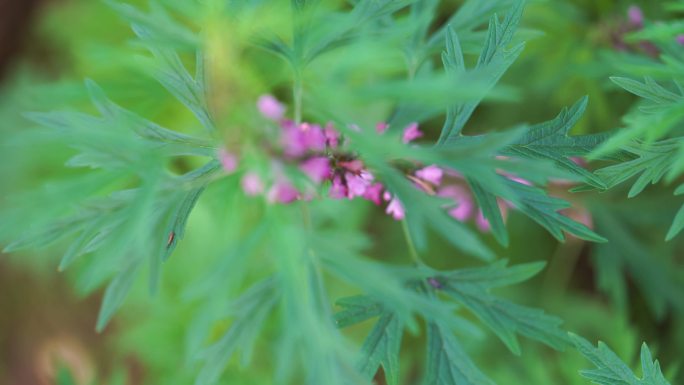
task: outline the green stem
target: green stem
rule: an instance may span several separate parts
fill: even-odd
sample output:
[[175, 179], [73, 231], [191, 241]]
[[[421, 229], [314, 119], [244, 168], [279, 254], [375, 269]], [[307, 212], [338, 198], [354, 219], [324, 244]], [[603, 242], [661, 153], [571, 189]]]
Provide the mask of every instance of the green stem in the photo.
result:
[[302, 98], [303, 90], [301, 74], [296, 72], [294, 76], [293, 93], [295, 121], [296, 125], [301, 124], [302, 120]]
[[416, 249], [410, 234], [406, 220], [401, 221], [404, 236], [408, 247], [411, 258], [416, 265], [420, 267], [425, 266], [425, 263], [423, 262]]

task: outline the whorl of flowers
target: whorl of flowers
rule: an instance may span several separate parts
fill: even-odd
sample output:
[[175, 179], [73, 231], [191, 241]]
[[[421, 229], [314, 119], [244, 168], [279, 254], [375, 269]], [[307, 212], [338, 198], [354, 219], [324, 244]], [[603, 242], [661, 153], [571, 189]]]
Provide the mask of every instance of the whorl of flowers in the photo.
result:
[[[299, 200], [312, 200], [316, 195], [316, 187], [327, 187], [327, 197], [334, 199], [364, 199], [378, 206], [385, 205], [384, 212], [396, 220], [404, 220], [405, 212], [402, 202], [377, 179], [351, 147], [350, 142], [330, 123], [323, 126], [305, 122], [298, 124], [285, 117], [286, 107], [270, 94], [258, 98], [257, 107], [262, 116], [277, 126], [278, 135], [272, 157], [269, 175], [262, 175], [256, 170], [247, 170], [242, 174], [240, 184], [244, 194], [252, 197], [263, 196], [270, 204], [287, 204]], [[488, 232], [492, 226], [477, 207], [463, 176], [456, 171], [433, 165], [416, 165], [411, 170], [405, 171], [405, 175], [415, 187], [425, 193], [443, 198], [448, 202], [443, 208], [451, 217], [462, 222], [473, 220], [479, 231]], [[238, 170], [238, 155], [222, 148], [217, 155], [225, 172], [231, 174]], [[424, 136], [417, 123], [412, 123], [403, 129], [401, 139], [404, 144], [409, 144]], [[284, 173], [285, 167], [296, 167], [310, 182], [307, 187], [299, 187]], [[513, 208], [512, 204], [499, 199], [499, 208], [505, 220], [509, 208]], [[376, 135], [384, 135], [389, 128], [388, 123], [380, 122], [375, 127]], [[501, 174], [518, 183], [530, 185], [530, 182], [510, 174]], [[360, 130], [355, 126], [350, 126], [354, 130]]]

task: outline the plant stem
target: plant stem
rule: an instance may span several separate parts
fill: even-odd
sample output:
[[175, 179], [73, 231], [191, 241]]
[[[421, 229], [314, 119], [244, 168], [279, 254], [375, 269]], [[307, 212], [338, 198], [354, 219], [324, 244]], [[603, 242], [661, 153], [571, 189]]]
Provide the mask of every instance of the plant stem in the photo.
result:
[[294, 76], [293, 93], [295, 121], [296, 125], [301, 124], [302, 120], [302, 96], [303, 90], [301, 73], [298, 71], [296, 71]]
[[425, 265], [418, 253], [413, 242], [408, 228], [406, 220], [401, 221], [404, 236], [409, 249], [409, 253], [412, 259], [416, 265], [420, 267]]

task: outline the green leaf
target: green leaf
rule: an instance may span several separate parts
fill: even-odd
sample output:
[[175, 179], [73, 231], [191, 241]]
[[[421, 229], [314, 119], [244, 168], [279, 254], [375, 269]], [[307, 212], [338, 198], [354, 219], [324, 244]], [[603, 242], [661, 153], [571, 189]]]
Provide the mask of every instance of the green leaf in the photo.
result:
[[527, 132], [519, 139], [506, 148], [503, 152], [504, 155], [517, 156], [525, 158], [551, 160], [559, 167], [579, 176], [590, 185], [602, 189], [607, 188], [602, 179], [574, 162], [570, 157], [587, 155], [607, 138], [606, 134], [574, 136], [568, 136], [569, 131], [581, 117], [586, 109], [588, 99], [585, 95], [569, 109], [563, 109], [556, 118], [550, 121], [531, 126]]
[[427, 356], [425, 385], [494, 385], [494, 382], [485, 376], [475, 365], [449, 330], [440, 324], [435, 322], [429, 322], [427, 328]]
[[508, 181], [511, 188], [515, 193], [519, 201], [519, 205], [515, 207], [549, 231], [554, 237], [560, 241], [565, 241], [564, 231], [583, 239], [595, 242], [607, 242], [605, 238], [597, 234], [586, 226], [558, 212], [571, 206], [569, 203], [561, 199], [550, 196], [543, 190], [538, 188], [513, 181]]
[[166, 261], [170, 256], [179, 241], [184, 238], [186, 224], [189, 216], [203, 191], [204, 191], [205, 187], [202, 187], [193, 189], [185, 194], [174, 209], [165, 230], [164, 234], [166, 242], [162, 252], [161, 259], [162, 261]]
[[201, 42], [197, 34], [172, 19], [166, 11], [157, 2], [151, 2], [151, 12], [146, 13], [131, 5], [112, 0], [105, 0], [105, 2], [121, 16], [125, 20], [133, 25], [137, 25], [153, 31], [155, 38], [154, 43], [159, 46], [175, 46], [187, 49], [199, 46]]
[[633, 159], [597, 170], [596, 174], [602, 178], [609, 189], [639, 175], [628, 193], [628, 197], [633, 197], [641, 193], [648, 184], [654, 184], [661, 180], [670, 168], [677, 152], [681, 144], [682, 140], [677, 138], [651, 143], [636, 142], [624, 148], [624, 150], [634, 155]]
[[643, 378], [638, 378], [632, 371], [607, 345], [602, 342], [598, 341], [598, 347], [595, 347], [585, 339], [571, 333], [570, 337], [578, 350], [581, 354], [596, 366], [596, 369], [586, 370], [581, 371], [582, 376], [599, 385], [669, 385], [669, 383], [662, 374], [658, 360], [654, 361], [650, 351], [645, 343], [641, 346], [641, 352], [640, 356], [643, 374]]
[[[677, 276], [677, 270], [670, 261], [659, 258], [654, 258], [657, 249], [647, 243], [643, 236], [650, 229], [650, 225], [646, 225], [634, 227], [630, 226], [630, 219], [635, 217], [631, 207], [624, 214], [600, 205], [596, 205], [591, 208], [592, 215], [597, 228], [608, 238], [609, 243], [595, 245], [596, 260], [606, 259], [603, 266], [609, 269], [606, 273], [601, 273], [603, 280], [612, 283], [606, 288], [613, 291], [613, 295], [618, 294], [615, 298], [621, 300], [620, 296], [627, 295], [624, 291], [626, 286], [625, 277], [635, 284], [646, 300], [646, 303], [656, 319], [663, 320], [670, 308], [678, 312], [684, 311], [684, 298], [679, 293], [684, 292], [684, 286]], [[613, 278], [604, 275], [613, 273]], [[627, 277], [621, 271], [628, 272]]]
[[633, 94], [657, 104], [672, 104], [680, 102], [684, 99], [681, 95], [678, 95], [668, 90], [657, 83], [652, 78], [646, 77], [644, 83], [639, 82], [628, 78], [620, 77], [610, 77], [610, 80], [627, 91]]
[[344, 309], [334, 315], [335, 323], [338, 327], [343, 328], [366, 320], [378, 316], [383, 313], [383, 307], [381, 303], [366, 296], [358, 295], [360, 296], [347, 297], [336, 300], [336, 305], [341, 307]]
[[136, 274], [137, 269], [140, 265], [140, 261], [136, 260], [129, 263], [127, 267], [120, 272], [110, 283], [105, 291], [103, 300], [97, 320], [96, 329], [99, 332], [103, 331], [116, 311], [122, 306], [125, 299], [133, 284]]
[[504, 246], [508, 246], [508, 236], [501, 211], [498, 202], [497, 197], [493, 194], [489, 192], [473, 178], [467, 178], [468, 184], [485, 219], [489, 222], [492, 232], [499, 243]]
[[361, 351], [362, 357], [358, 364], [359, 371], [369, 380], [373, 379], [380, 365], [383, 367], [386, 380], [388, 385], [397, 385], [399, 382], [399, 353], [403, 331], [403, 326], [398, 316], [390, 312], [384, 312], [376, 323], [372, 330], [367, 337], [362, 347]]
[[[148, 29], [137, 25], [133, 25], [133, 29], [137, 36], [145, 43], [145, 47], [152, 53], [155, 58], [156, 67], [152, 71], [152, 76], [175, 97], [192, 112], [202, 125], [210, 132], [215, 130], [215, 126], [211, 112], [208, 104], [206, 92], [206, 84], [202, 83], [202, 78], [195, 79], [190, 74], [175, 51], [167, 48], [161, 48], [157, 45], [152, 43], [153, 37]], [[202, 56], [202, 52], [199, 49], [195, 55]]]
[[520, 347], [516, 336], [519, 334], [546, 344], [556, 349], [562, 350], [567, 344], [567, 334], [559, 327], [563, 320], [556, 317], [545, 314], [542, 310], [521, 306], [495, 296], [489, 293], [489, 289], [496, 287], [508, 285], [525, 280], [537, 273], [543, 266], [537, 263], [507, 267], [503, 261], [487, 267], [456, 270], [439, 277], [444, 293], [461, 303], [472, 312], [498, 336], [514, 354], [520, 355]]
[[234, 315], [234, 319], [230, 327], [222, 337], [202, 353], [200, 358], [205, 362], [196, 380], [194, 385], [208, 385], [216, 383], [233, 353], [241, 348], [244, 353], [250, 352], [256, 338], [264, 321], [280, 298], [279, 294], [275, 287], [275, 281], [272, 277], [260, 281], [256, 283], [230, 304], [230, 314]]
[[125, 127], [131, 130], [141, 137], [152, 141], [164, 143], [172, 143], [180, 145], [185, 145], [202, 148], [213, 147], [211, 143], [207, 140], [174, 131], [160, 126], [155, 123], [145, 119], [121, 107], [106, 97], [104, 91], [92, 80], [86, 79], [85, 83], [90, 95], [92, 102], [104, 118], [104, 123], [111, 128]]
[[494, 254], [466, 225], [450, 217], [444, 209], [444, 205], [449, 203], [445, 200], [430, 196], [417, 189], [396, 171], [387, 169], [381, 172], [390, 191], [397, 195], [405, 210], [407, 224], [417, 248], [423, 250], [427, 247], [426, 230], [429, 226], [436, 231], [457, 248], [471, 255], [487, 260], [494, 260]]
[[[666, 236], [666, 240], [668, 241], [675, 237], [684, 227], [684, 204], [678, 211], [670, 227]], [[684, 194], [684, 183], [675, 190], [675, 195], [679, 195]]]
[[[499, 80], [516, 59], [522, 51], [523, 45], [518, 45], [509, 50], [505, 50], [511, 41], [520, 21], [524, 7], [524, 1], [517, 1], [500, 23], [497, 14], [491, 17], [487, 36], [475, 68], [484, 70], [488, 74], [487, 81], [487, 88], [491, 89]], [[442, 129], [438, 143], [443, 144], [451, 138], [460, 135], [463, 128], [482, 99], [482, 98], [470, 102], [455, 104], [448, 108], [446, 120]], [[463, 54], [457, 46], [458, 39], [455, 33], [448, 33], [447, 51], [444, 55], [448, 59], [444, 64], [451, 73], [458, 69], [458, 63], [463, 61], [458, 56]]]

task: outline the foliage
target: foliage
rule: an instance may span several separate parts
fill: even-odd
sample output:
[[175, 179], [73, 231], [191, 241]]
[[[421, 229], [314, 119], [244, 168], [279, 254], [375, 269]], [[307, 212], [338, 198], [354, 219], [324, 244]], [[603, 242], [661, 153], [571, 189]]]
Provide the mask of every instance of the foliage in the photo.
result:
[[[147, 273], [147, 290], [166, 315], [185, 314], [175, 327], [186, 336], [182, 347], [164, 336], [167, 351], [186, 354], [185, 367], [167, 382], [206, 384], [225, 382], [237, 371], [232, 358], [240, 353], [240, 366], [251, 364], [254, 352], [267, 363], [267, 374], [239, 374], [248, 380], [316, 384], [369, 383], [383, 378], [389, 385], [419, 381], [426, 384], [494, 384], [486, 358], [476, 353], [489, 333], [516, 356], [544, 349], [561, 352], [573, 345], [598, 368], [581, 374], [599, 384], [668, 384], [644, 343], [641, 380], [602, 342], [597, 349], [561, 328], [562, 319], [509, 294], [509, 286], [527, 281], [542, 271], [545, 262], [508, 263], [501, 256], [513, 254], [517, 222], [532, 219], [525, 229], [570, 246], [576, 241], [592, 249], [600, 285], [624, 311], [628, 288], [622, 273], [627, 270], [659, 319], [684, 309], [676, 261], [644, 262], [647, 251], [608, 206], [591, 209], [595, 224], [572, 215], [572, 210], [587, 210], [576, 194], [557, 193], [560, 185], [587, 194], [613, 196], [623, 182], [638, 176], [627, 196], [634, 197], [662, 179], [674, 183], [684, 169], [683, 143], [677, 132], [682, 118], [681, 53], [671, 35], [679, 31], [678, 23], [648, 25], [626, 39], [652, 39], [663, 53], [658, 59], [629, 58], [623, 69], [649, 76], [643, 82], [616, 76], [612, 82], [643, 99], [625, 118], [626, 130], [572, 134], [591, 102], [585, 95], [569, 107], [544, 114], [555, 117], [540, 123], [505, 122], [502, 129], [477, 130], [477, 114], [492, 101], [516, 101], [524, 96], [514, 87], [499, 84], [515, 67], [532, 32], [520, 28], [526, 6], [523, 0], [466, 0], [452, 13], [440, 18], [443, 4], [434, 0], [325, 2], [298, 0], [287, 6], [274, 1], [189, 2], [152, 0], [148, 9], [111, 0], [106, 5], [133, 30], [131, 45], [140, 55], [131, 60], [123, 51], [112, 55], [151, 80], [134, 98], [121, 97], [111, 79], [84, 81], [88, 101], [40, 103], [22, 117], [33, 129], [10, 134], [21, 150], [41, 142], [59, 149], [64, 162], [55, 181], [33, 191], [17, 184], [12, 202], [3, 203], [0, 236], [6, 254], [38, 249], [63, 250], [58, 270], [74, 269], [77, 288], [86, 293], [106, 285], [95, 329], [103, 332], [129, 304], [140, 306], [139, 275]], [[672, 241], [684, 226], [684, 207], [677, 213], [666, 238]], [[424, 345], [424, 366], [405, 345]], [[382, 204], [397, 221], [374, 214]], [[452, 210], [471, 205], [470, 213], [462, 218]], [[586, 164], [587, 157], [602, 163], [596, 172]], [[458, 189], [460, 196], [447, 195], [446, 187]], [[405, 247], [393, 236], [403, 230]], [[326, 166], [312, 173], [312, 162]], [[365, 339], [357, 347], [354, 336]], [[142, 326], [145, 337], [154, 333]], [[392, 252], [378, 251], [389, 244]]]

